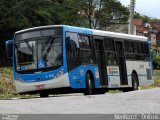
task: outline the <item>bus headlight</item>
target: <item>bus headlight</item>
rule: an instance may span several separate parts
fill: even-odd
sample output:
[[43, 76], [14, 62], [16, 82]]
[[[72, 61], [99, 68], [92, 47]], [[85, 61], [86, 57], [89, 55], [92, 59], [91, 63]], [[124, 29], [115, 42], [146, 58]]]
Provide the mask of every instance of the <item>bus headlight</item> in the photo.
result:
[[23, 83], [25, 82], [21, 77], [17, 76], [16, 75], [16, 80], [20, 82], [24, 82]]
[[64, 71], [63, 69], [59, 71], [55, 77], [56, 78], [61, 77], [59, 76], [63, 75]]

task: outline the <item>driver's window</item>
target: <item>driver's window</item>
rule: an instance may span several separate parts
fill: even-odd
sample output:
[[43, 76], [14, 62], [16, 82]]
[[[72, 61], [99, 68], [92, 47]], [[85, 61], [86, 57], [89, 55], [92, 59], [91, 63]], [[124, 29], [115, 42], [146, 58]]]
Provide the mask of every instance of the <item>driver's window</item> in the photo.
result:
[[67, 32], [66, 35], [66, 45], [67, 57], [68, 69], [70, 70], [74, 69], [80, 62], [79, 61], [80, 54], [79, 56], [79, 45], [78, 38], [78, 34], [76, 33]]

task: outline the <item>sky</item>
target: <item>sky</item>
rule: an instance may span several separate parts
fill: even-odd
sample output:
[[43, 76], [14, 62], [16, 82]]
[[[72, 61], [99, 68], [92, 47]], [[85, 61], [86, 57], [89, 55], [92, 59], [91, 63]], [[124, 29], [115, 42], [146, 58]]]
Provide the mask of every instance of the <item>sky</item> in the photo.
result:
[[[147, 15], [147, 16], [155, 18], [160, 19], [160, 0], [136, 0], [136, 6], [135, 10], [139, 13], [143, 15]], [[131, 0], [119, 0], [123, 5], [128, 6], [129, 5]]]

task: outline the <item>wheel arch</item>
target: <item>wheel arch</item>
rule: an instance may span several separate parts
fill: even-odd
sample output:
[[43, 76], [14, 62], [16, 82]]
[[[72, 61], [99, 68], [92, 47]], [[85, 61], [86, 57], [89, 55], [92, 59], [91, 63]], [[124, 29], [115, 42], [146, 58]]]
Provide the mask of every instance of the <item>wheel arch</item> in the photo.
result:
[[[138, 84], [139, 86], [139, 77], [135, 69], [134, 71], [133, 69], [132, 74], [135, 74], [137, 77], [138, 82], [137, 80]], [[131, 75], [131, 77], [132, 77], [132, 76]]]
[[91, 79], [93, 82], [94, 87], [93, 85], [94, 88], [95, 86], [95, 81], [93, 72], [91, 70], [87, 70], [86, 75], [89, 74], [91, 75]]

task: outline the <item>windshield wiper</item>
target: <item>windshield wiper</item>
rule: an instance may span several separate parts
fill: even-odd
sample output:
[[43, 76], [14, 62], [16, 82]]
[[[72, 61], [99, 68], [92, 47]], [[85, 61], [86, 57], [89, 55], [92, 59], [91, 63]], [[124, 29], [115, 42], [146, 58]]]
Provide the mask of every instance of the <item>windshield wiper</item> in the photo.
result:
[[[45, 58], [50, 50], [51, 50], [52, 47], [51, 47], [55, 39], [53, 38], [55, 37], [51, 37], [49, 40], [49, 42], [48, 40], [44, 46], [44, 48], [42, 48], [42, 51], [44, 51], [43, 58]], [[48, 46], [47, 47], [47, 45], [48, 45]]]
[[33, 53], [33, 49], [32, 46], [31, 47], [27, 40], [24, 40], [29, 50]]

